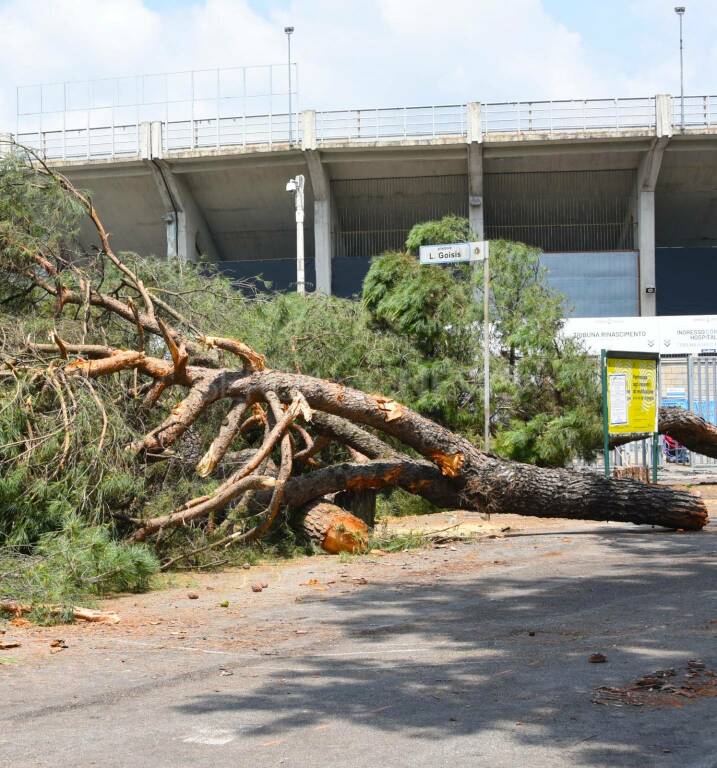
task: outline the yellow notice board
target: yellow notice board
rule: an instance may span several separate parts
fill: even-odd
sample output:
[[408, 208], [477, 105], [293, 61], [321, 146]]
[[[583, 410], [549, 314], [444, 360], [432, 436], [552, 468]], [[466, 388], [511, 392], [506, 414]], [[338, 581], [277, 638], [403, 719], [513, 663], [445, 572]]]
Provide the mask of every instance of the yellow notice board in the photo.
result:
[[606, 357], [608, 424], [608, 434], [653, 433], [657, 431], [658, 394], [657, 361], [653, 359], [616, 358]]

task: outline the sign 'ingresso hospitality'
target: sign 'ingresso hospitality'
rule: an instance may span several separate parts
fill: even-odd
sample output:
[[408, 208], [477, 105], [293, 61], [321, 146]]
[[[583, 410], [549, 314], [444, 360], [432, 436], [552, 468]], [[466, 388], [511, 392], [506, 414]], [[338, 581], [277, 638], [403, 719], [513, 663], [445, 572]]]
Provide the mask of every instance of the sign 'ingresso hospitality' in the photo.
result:
[[658, 352], [662, 354], [686, 354], [717, 353], [717, 315], [694, 315], [689, 316], [633, 317], [571, 318], [566, 320], [563, 333], [568, 337], [580, 340], [589, 354], [598, 355], [602, 349], [617, 349], [634, 352]]

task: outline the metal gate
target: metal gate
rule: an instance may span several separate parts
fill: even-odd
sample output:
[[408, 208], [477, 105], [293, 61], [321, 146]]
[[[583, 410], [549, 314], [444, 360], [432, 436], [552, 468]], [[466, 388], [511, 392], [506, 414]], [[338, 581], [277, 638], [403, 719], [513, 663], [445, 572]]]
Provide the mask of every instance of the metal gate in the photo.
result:
[[[700, 416], [710, 423], [717, 426], [717, 355], [697, 356], [662, 356], [660, 360], [660, 405], [684, 408]], [[682, 448], [670, 452], [666, 451], [664, 438], [660, 437], [660, 466], [682, 465], [697, 469], [706, 469], [712, 472], [717, 471], [717, 460]], [[611, 465], [616, 467], [629, 465], [647, 467], [650, 461], [652, 444], [652, 437], [629, 443], [611, 451]], [[597, 468], [602, 465], [601, 459], [596, 458], [593, 467]]]
[[[684, 408], [700, 416], [710, 423], [717, 425], [717, 356], [699, 356], [665, 358], [661, 360], [660, 376], [661, 382], [661, 406], [674, 406]], [[686, 459], [692, 467], [717, 467], [717, 460], [692, 452], [686, 452]]]
[[[688, 371], [687, 408], [712, 424], [717, 424], [716, 404], [717, 400], [717, 357], [690, 356], [687, 360]], [[717, 460], [690, 451], [690, 461], [692, 466], [717, 466]]]

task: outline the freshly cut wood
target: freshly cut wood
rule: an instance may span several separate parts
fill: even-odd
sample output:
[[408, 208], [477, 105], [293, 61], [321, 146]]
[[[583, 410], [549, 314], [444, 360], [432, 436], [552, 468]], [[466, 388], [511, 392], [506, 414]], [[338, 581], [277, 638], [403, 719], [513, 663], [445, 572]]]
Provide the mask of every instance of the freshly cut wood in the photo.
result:
[[[120, 617], [114, 612], [102, 611], [85, 608], [78, 606], [73, 606], [72, 611], [74, 619], [95, 623], [117, 624], [121, 621]], [[31, 613], [34, 608], [39, 607], [50, 612], [60, 613], [63, 610], [61, 606], [52, 605], [48, 606], [33, 606], [13, 601], [0, 601], [0, 611], [12, 614], [16, 617]]]
[[628, 478], [639, 481], [643, 483], [651, 483], [651, 471], [650, 467], [634, 465], [626, 465], [622, 466], [614, 467], [612, 471], [612, 476], [615, 478]]
[[345, 552], [353, 553], [365, 550], [368, 543], [368, 527], [365, 522], [338, 506], [326, 501], [319, 501], [304, 508], [297, 513], [296, 525], [304, 534], [330, 554]]

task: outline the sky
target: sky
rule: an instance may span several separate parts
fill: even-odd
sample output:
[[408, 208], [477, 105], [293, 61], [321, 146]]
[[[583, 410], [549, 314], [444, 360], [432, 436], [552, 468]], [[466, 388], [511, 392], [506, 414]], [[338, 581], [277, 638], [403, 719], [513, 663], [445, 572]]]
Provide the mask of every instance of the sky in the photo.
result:
[[[326, 109], [542, 99], [642, 96], [679, 91], [679, 29], [673, 0], [391, 0], [0, 0], [0, 130], [15, 130], [16, 86], [163, 72], [284, 62], [286, 58], [285, 24], [294, 25], [292, 57], [298, 64], [300, 108]], [[685, 94], [717, 94], [717, 0], [689, 0], [685, 17]]]

